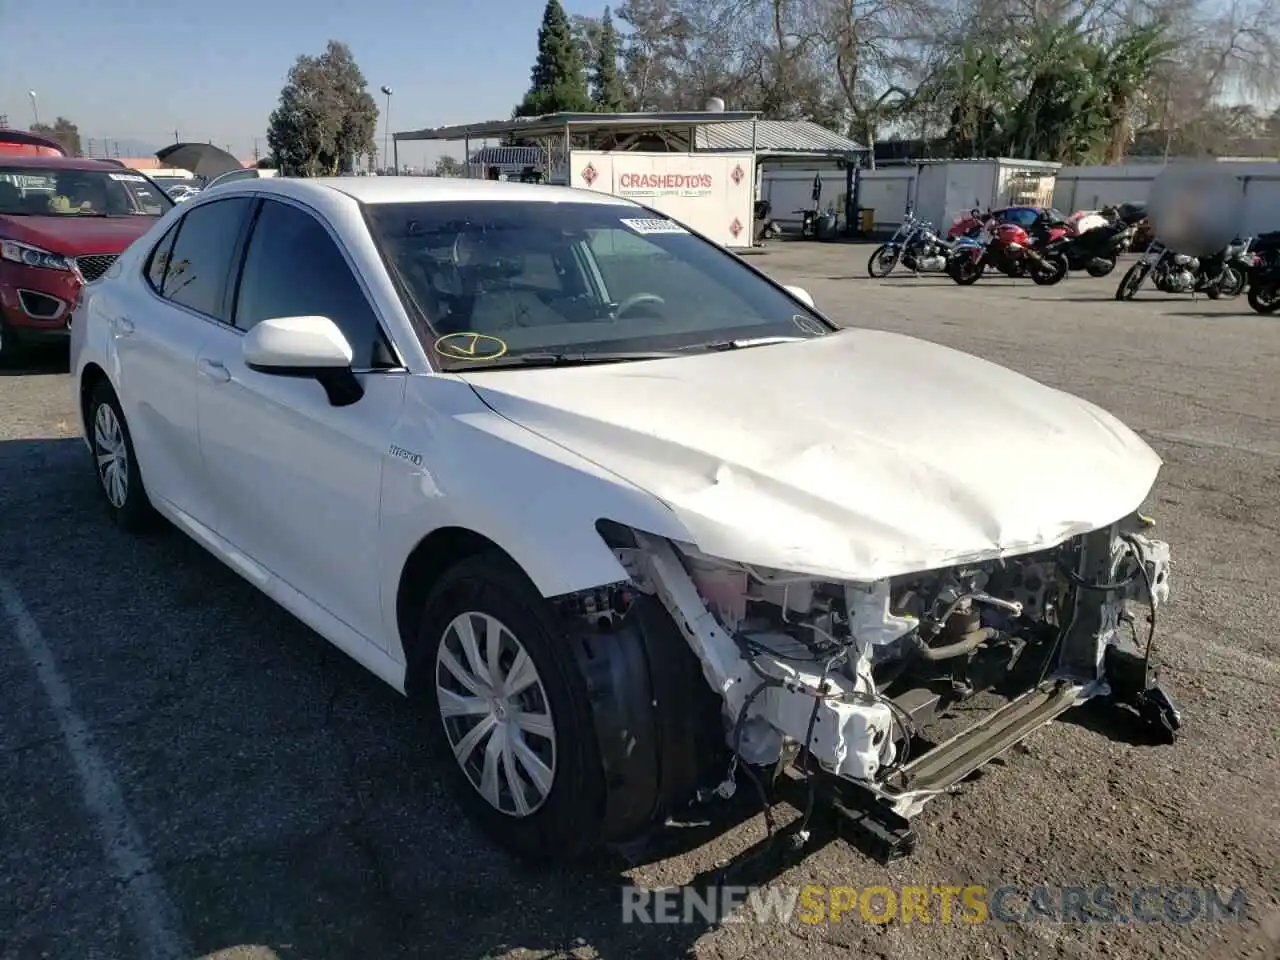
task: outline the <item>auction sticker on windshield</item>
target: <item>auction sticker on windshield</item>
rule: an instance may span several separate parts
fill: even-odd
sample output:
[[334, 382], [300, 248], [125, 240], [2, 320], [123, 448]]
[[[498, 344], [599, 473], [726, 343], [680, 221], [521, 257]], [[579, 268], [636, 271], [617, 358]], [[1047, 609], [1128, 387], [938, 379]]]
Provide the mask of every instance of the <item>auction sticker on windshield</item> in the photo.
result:
[[496, 359], [506, 354], [508, 347], [505, 341], [489, 335], [473, 332], [459, 332], [441, 336], [435, 341], [434, 348], [438, 354], [452, 359], [470, 361], [480, 361]]
[[621, 219], [620, 222], [635, 232], [643, 235], [666, 234], [686, 234], [687, 230], [672, 220], [655, 218], [647, 219]]
[[120, 173], [112, 173], [107, 174], [110, 178], [117, 181], [140, 182], [146, 182], [146, 178], [138, 174]]

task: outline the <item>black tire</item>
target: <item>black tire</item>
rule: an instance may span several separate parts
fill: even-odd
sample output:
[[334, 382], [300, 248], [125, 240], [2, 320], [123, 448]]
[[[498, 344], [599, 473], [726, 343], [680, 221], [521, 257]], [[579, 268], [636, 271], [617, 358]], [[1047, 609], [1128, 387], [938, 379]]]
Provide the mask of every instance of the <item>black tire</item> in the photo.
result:
[[1092, 258], [1086, 266], [1086, 272], [1091, 276], [1097, 278], [1102, 278], [1111, 274], [1117, 263], [1117, 258], [1114, 256], [1107, 258]]
[[[525, 575], [505, 554], [490, 552], [467, 558], [443, 573], [425, 602], [414, 649], [415, 687], [421, 691], [428, 708], [427, 722], [463, 810], [495, 841], [518, 856], [536, 862], [575, 860], [600, 847], [606, 810], [606, 783], [592, 712], [583, 675], [575, 663], [571, 647], [548, 605]], [[525, 815], [502, 811], [485, 798], [456, 758], [439, 704], [437, 678], [454, 676], [437, 661], [452, 622], [467, 612], [490, 616], [506, 627], [526, 653], [538, 677], [538, 699], [550, 716], [554, 736], [534, 739], [543, 750], [550, 744], [553, 755], [551, 786], [538, 806]], [[474, 753], [483, 754], [493, 734], [487, 734], [477, 741]], [[533, 785], [526, 765], [518, 764], [522, 784]], [[508, 796], [515, 795], [504, 776]]]
[[1037, 285], [1048, 286], [1055, 285], [1063, 280], [1067, 275], [1069, 268], [1068, 260], [1064, 254], [1058, 253], [1044, 256], [1037, 262], [1033, 260], [1029, 265], [1030, 276]]
[[957, 284], [963, 286], [974, 284], [984, 275], [986, 263], [982, 260], [975, 261], [963, 254], [954, 257], [947, 263], [946, 274]]
[[[90, 446], [97, 488], [112, 522], [122, 530], [134, 533], [146, 531], [155, 526], [158, 517], [149, 499], [139, 467], [130, 432], [117, 396], [109, 383], [102, 379], [90, 392], [85, 411], [85, 427]], [[107, 455], [115, 455], [115, 470], [100, 460]], [[123, 496], [116, 482], [115, 478], [123, 482]], [[119, 428], [114, 432], [108, 427], [112, 421]]]
[[0, 320], [0, 369], [9, 368], [16, 366], [23, 352], [22, 345], [14, 333], [5, 326], [2, 320]]
[[1254, 283], [1250, 286], [1247, 293], [1247, 300], [1252, 310], [1263, 315], [1270, 315], [1280, 309], [1280, 284], [1273, 283], [1261, 284]]
[[1149, 269], [1145, 264], [1140, 262], [1132, 265], [1122, 278], [1116, 290], [1115, 299], [1119, 301], [1132, 300], [1145, 280]]
[[1246, 281], [1244, 273], [1237, 267], [1229, 265], [1224, 269], [1224, 274], [1218, 285], [1218, 289], [1222, 297], [1231, 298], [1237, 297], [1245, 291]]
[[873, 278], [883, 278], [889, 276], [900, 262], [901, 256], [901, 248], [895, 248], [892, 256], [887, 262], [887, 267], [881, 260], [889, 249], [889, 244], [882, 244], [873, 251], [868, 261], [867, 268], [869, 276]]

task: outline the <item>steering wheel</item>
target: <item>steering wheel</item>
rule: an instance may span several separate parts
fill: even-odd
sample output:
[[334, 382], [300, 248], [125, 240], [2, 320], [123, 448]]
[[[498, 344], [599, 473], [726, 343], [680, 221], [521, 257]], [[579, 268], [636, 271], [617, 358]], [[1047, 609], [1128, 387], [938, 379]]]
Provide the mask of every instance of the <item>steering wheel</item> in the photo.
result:
[[649, 303], [665, 305], [665, 300], [656, 294], [640, 292], [626, 298], [614, 309], [614, 317], [619, 320], [630, 310], [643, 304]]

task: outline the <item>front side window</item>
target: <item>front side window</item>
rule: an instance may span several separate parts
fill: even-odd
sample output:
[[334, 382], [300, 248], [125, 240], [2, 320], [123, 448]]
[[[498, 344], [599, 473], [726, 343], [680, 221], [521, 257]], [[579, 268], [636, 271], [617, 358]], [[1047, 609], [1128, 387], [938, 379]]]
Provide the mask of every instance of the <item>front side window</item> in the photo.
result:
[[172, 201], [151, 186], [143, 175], [123, 168], [108, 171], [46, 168], [3, 163], [0, 167], [0, 215], [13, 216], [104, 217], [160, 217], [174, 206]]
[[332, 320], [348, 339], [353, 351], [353, 368], [364, 369], [394, 365], [375, 314], [353, 272], [329, 232], [315, 217], [289, 204], [267, 200], [262, 205], [249, 241], [239, 284], [234, 319], [235, 326], [246, 331], [267, 318], [324, 316]]
[[[557, 354], [645, 353], [720, 348], [745, 340], [773, 337], [805, 338], [824, 335], [832, 329], [816, 315], [716, 245], [689, 233], [667, 218], [623, 203], [491, 202], [368, 204], [365, 215], [374, 241], [399, 282], [409, 310], [425, 320], [424, 345], [443, 369], [478, 369], [486, 363]], [[455, 345], [473, 343], [475, 334], [490, 346], [470, 357], [456, 349], [441, 349], [441, 337]]]
[[252, 201], [246, 196], [200, 204], [182, 218], [163, 281], [161, 295], [167, 299], [216, 319], [225, 320], [224, 297], [232, 260]]

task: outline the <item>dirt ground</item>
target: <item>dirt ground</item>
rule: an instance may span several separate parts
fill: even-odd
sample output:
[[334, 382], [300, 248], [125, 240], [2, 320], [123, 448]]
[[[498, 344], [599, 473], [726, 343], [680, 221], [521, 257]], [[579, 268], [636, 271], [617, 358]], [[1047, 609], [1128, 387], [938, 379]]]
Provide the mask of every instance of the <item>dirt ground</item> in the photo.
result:
[[[1280, 321], [1253, 315], [1242, 300], [1216, 303], [1144, 293], [1133, 304], [1112, 301], [1116, 278], [1072, 277], [1055, 288], [988, 279], [964, 290], [939, 277], [867, 279], [868, 246], [780, 243], [751, 262], [789, 283], [803, 285], [835, 320], [904, 332], [966, 350], [1095, 401], [1137, 429], [1167, 461], [1147, 509], [1174, 550], [1173, 603], [1161, 615], [1158, 648], [1186, 726], [1175, 746], [1141, 745], [1116, 718], [1082, 710], [1039, 732], [953, 796], [938, 798], [920, 818], [917, 855], [886, 868], [820, 831], [799, 862], [741, 869], [734, 880], [777, 885], [1016, 888], [1111, 885], [1123, 899], [1142, 887], [1245, 889], [1245, 919], [1073, 924], [947, 921], [868, 923], [855, 910], [836, 923], [624, 924], [621, 887], [697, 883], [764, 837], [757, 814], [668, 858], [626, 867], [530, 874], [476, 835], [439, 781], [443, 758], [429, 754], [420, 731], [426, 718], [173, 530], [135, 541], [104, 523], [76, 423], [64, 358], [0, 377], [0, 679], [6, 704], [0, 723], [0, 957], [90, 960], [174, 955], [255, 958], [535, 957], [874, 958], [925, 960], [1115, 957], [1210, 958], [1280, 956], [1280, 610], [1273, 586], [1280, 569]], [[923, 429], [972, 432], [975, 470], [1037, 469], [1017, 451], [988, 447], [979, 424], [941, 421]], [[165, 942], [139, 940], [124, 902], [147, 904]], [[94, 825], [106, 819], [129, 848], [105, 850]]]

